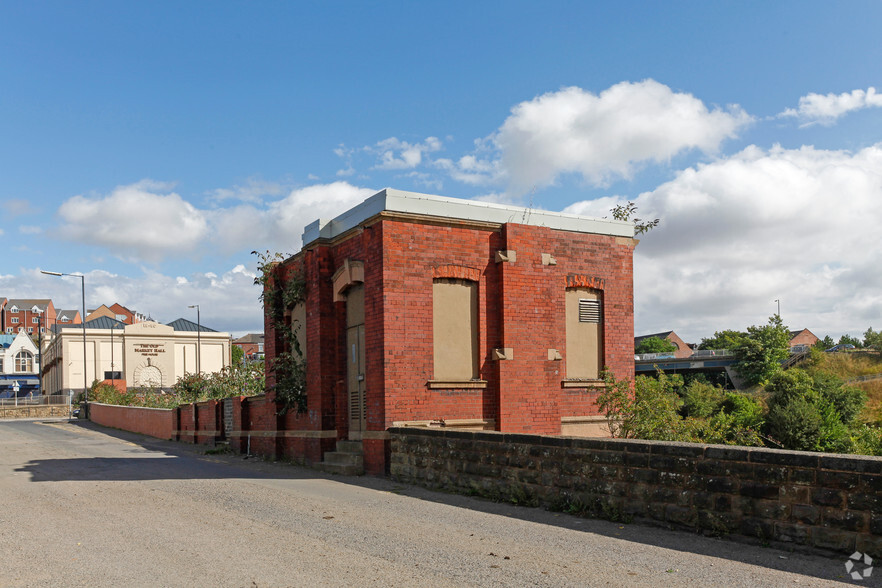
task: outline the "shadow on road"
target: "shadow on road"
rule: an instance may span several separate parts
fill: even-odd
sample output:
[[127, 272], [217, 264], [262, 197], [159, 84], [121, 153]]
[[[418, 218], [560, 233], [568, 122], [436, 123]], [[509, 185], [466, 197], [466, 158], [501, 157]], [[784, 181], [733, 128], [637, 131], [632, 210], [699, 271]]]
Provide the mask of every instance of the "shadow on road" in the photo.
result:
[[[155, 439], [137, 434], [100, 427], [87, 421], [73, 421], [62, 425], [70, 435], [87, 434], [117, 438], [131, 447], [124, 456], [114, 457], [33, 460], [15, 471], [30, 473], [32, 482], [69, 481], [133, 481], [179, 479], [216, 479], [323, 480], [394, 494], [488, 514], [516, 518], [520, 520], [564, 528], [624, 541], [744, 563], [820, 579], [844, 581], [846, 555], [781, 545], [766, 547], [748, 539], [722, 539], [640, 523], [626, 524], [574, 516], [427, 489], [382, 478], [338, 476], [283, 462], [271, 462], [235, 454], [206, 455], [207, 447]], [[676, 553], [672, 553], [671, 566], [677, 568]]]

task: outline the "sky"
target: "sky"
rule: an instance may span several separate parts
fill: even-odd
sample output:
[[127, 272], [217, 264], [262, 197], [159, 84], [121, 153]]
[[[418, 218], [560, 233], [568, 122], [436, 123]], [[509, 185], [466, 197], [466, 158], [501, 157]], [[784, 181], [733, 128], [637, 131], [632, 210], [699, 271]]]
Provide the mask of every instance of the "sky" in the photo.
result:
[[882, 262], [882, 3], [874, 1], [608, 2], [521, 1], [327, 2], [26, 2], [0, 1], [0, 297], [52, 299], [59, 308], [80, 308], [80, 280], [43, 275], [40, 270], [84, 274], [87, 308], [117, 302], [162, 322], [195, 317], [198, 303], [203, 325], [236, 335], [263, 331], [254, 251], [297, 253], [304, 225], [318, 218], [332, 218], [384, 187], [603, 217], [616, 205], [634, 201], [641, 219], [661, 219], [635, 249], [635, 335], [673, 330], [692, 343], [721, 330], [764, 324], [779, 308], [785, 325], [834, 337], [882, 329]]

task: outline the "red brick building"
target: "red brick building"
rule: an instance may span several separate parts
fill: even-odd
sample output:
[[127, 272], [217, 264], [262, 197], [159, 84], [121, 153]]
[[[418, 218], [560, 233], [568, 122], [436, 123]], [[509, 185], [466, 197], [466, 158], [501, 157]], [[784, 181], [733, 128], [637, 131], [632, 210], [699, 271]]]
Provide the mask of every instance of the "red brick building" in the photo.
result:
[[16, 334], [20, 332], [25, 332], [35, 340], [56, 322], [56, 310], [51, 299], [1, 299], [6, 302], [0, 306], [0, 331], [6, 334]]
[[[275, 286], [284, 288], [292, 279], [305, 282], [305, 303], [287, 311], [285, 320], [295, 328], [306, 360], [306, 413], [275, 416], [253, 414], [242, 427], [254, 428], [261, 419], [277, 429], [275, 453], [320, 462], [339, 439], [361, 441], [366, 471], [380, 474], [385, 469], [389, 426], [445, 426], [519, 433], [601, 435], [605, 432], [595, 403], [604, 366], [620, 378], [633, 378], [633, 224], [385, 189], [331, 221], [317, 221], [306, 227], [303, 250], [274, 269]], [[267, 315], [265, 326], [268, 366], [276, 355], [292, 348]], [[273, 398], [275, 382], [271, 372], [267, 378], [268, 398]]]
[[806, 328], [798, 331], [790, 331], [790, 343], [791, 348], [798, 346], [804, 346], [808, 347], [812, 346], [818, 342], [819, 338], [808, 329]]
[[693, 353], [693, 346], [685, 341], [672, 331], [651, 334], [635, 337], [634, 344], [636, 349], [642, 341], [651, 338], [657, 338], [668, 341], [677, 347], [673, 353], [675, 358], [689, 358]]

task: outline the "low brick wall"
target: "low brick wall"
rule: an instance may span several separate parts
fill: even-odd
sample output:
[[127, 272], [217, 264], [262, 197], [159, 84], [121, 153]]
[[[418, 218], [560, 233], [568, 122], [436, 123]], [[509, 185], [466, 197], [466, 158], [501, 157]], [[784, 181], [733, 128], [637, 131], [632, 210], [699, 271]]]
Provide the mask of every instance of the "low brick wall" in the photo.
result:
[[433, 429], [392, 428], [391, 432], [391, 474], [394, 479], [424, 486], [561, 509], [620, 520], [636, 520], [712, 534], [742, 536], [851, 553], [855, 550], [882, 558], [882, 458], [739, 447], [611, 439], [589, 439]]
[[96, 403], [89, 403], [89, 416], [90, 420], [100, 425], [143, 434], [162, 439], [175, 439], [177, 410], [108, 405]]

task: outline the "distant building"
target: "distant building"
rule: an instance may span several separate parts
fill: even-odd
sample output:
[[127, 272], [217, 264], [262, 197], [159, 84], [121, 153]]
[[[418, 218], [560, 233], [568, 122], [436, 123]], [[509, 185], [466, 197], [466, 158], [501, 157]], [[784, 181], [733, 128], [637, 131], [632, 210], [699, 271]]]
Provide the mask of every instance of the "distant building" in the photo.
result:
[[57, 310], [56, 320], [51, 324], [60, 324], [64, 325], [71, 324], [82, 324], [81, 315], [79, 310], [74, 309], [70, 310]]
[[673, 353], [675, 358], [683, 358], [690, 357], [693, 352], [693, 345], [685, 342], [673, 331], [664, 332], [639, 336], [634, 338], [635, 349], [643, 340], [655, 337], [673, 343], [677, 348]]
[[42, 379], [47, 394], [69, 390], [82, 392], [84, 384], [83, 368], [85, 364], [85, 384], [89, 386], [96, 380], [124, 381], [129, 388], [151, 387], [170, 388], [184, 375], [197, 372], [197, 364], [203, 373], [217, 372], [230, 364], [230, 335], [197, 324], [182, 318], [165, 325], [150, 321], [145, 321], [130, 325], [104, 315], [85, 323], [85, 363], [84, 358], [84, 338], [82, 325], [57, 325], [53, 327], [51, 337], [44, 341]]
[[110, 306], [103, 305], [93, 310], [89, 310], [86, 318], [87, 322], [102, 316], [116, 320], [129, 325], [138, 323], [147, 320], [145, 316], [137, 312], [131, 310], [117, 303]]
[[19, 388], [18, 396], [26, 396], [30, 393], [38, 394], [40, 390], [39, 385], [39, 363], [38, 350], [32, 339], [23, 330], [15, 335], [0, 334], [0, 398], [13, 397], [13, 387], [17, 384]]
[[260, 333], [250, 333], [232, 341], [232, 344], [242, 349], [245, 360], [259, 360], [264, 358], [264, 334]]
[[51, 299], [2, 299], [6, 301], [0, 308], [0, 330], [3, 334], [12, 335], [23, 332], [36, 339], [54, 323], [56, 318], [56, 311]]
[[804, 345], [811, 346], [818, 342], [819, 338], [812, 333], [809, 329], [805, 328], [798, 331], [790, 331], [790, 347], [792, 348], [799, 345]]

